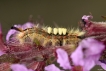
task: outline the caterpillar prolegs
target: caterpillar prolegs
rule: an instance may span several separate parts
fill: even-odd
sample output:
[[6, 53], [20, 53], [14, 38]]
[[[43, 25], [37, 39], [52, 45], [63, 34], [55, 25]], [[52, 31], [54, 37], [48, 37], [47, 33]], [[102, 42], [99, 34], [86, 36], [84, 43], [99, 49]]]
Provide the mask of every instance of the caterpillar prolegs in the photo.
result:
[[40, 28], [39, 27], [35, 25], [36, 26], [34, 26], [31, 28], [29, 28], [22, 30], [22, 28], [18, 28], [13, 26], [12, 29], [16, 29], [14, 30], [18, 31], [15, 36], [15, 37], [20, 43], [20, 44], [28, 42], [33, 44], [34, 43], [38, 45], [47, 46], [61, 46], [73, 44], [73, 43], [76, 44], [80, 41], [80, 38], [79, 37], [84, 35], [86, 33], [83, 31], [78, 30], [80, 29], [70, 29], [72, 30], [64, 28], [59, 28], [45, 27], [44, 26]]

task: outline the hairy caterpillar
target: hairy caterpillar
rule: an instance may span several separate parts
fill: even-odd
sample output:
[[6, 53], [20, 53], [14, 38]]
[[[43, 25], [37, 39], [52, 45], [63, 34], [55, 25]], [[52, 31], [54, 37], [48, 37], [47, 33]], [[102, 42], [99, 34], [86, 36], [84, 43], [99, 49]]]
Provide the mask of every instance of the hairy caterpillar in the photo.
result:
[[80, 31], [79, 29], [74, 30], [76, 29], [71, 29], [71, 30], [64, 28], [59, 28], [45, 27], [40, 28], [36, 26], [32, 27], [33, 28], [28, 28], [24, 30], [23, 30], [20, 28], [14, 27], [13, 25], [12, 29], [14, 29], [18, 31], [19, 31], [15, 36], [15, 37], [21, 44], [27, 42], [34, 44], [32, 43], [34, 43], [38, 45], [47, 46], [63, 46], [69, 44], [74, 44], [72, 43], [77, 44], [80, 40], [80, 36], [82, 36], [86, 33], [84, 31]]
[[[42, 26], [44, 27], [39, 27], [36, 25], [35, 25], [32, 27], [25, 27], [23, 30], [23, 27], [12, 26], [11, 29], [17, 31], [14, 33], [10, 36], [9, 35], [9, 40], [8, 42], [10, 43], [6, 43], [6, 47], [10, 48], [6, 50], [6, 53], [12, 54], [8, 56], [13, 56], [13, 57], [8, 58], [11, 59], [15, 59], [12, 61], [8, 60], [7, 62], [15, 62], [13, 61], [17, 60], [19, 64], [20, 63], [25, 64], [27, 67], [35, 70], [38, 71], [37, 69], [40, 69], [38, 70], [41, 71], [43, 70], [39, 70], [44, 68], [42, 67], [46, 66], [46, 62], [50, 61], [48, 60], [53, 60], [53, 58], [55, 55], [54, 49], [55, 51], [58, 47], [56, 49], [55, 46], [59, 46], [60, 47], [58, 48], [63, 48], [68, 52], [69, 56], [73, 51], [74, 50], [73, 48], [74, 46], [76, 50], [77, 45], [80, 41], [82, 36], [84, 35], [86, 37], [90, 37], [94, 36], [96, 39], [98, 35], [97, 32], [99, 31], [99, 32], [100, 33], [105, 33], [104, 30], [99, 30], [101, 27], [100, 27], [101, 25], [96, 27], [95, 25], [98, 25], [93, 22], [89, 21], [88, 22], [84, 20], [82, 22], [84, 23], [83, 30], [75, 29], [69, 29], [56, 27], [52, 28], [53, 27], [48, 27]], [[105, 62], [104, 60], [106, 60], [106, 52], [104, 51], [101, 55], [100, 61]], [[2, 56], [0, 61], [2, 61], [2, 62], [7, 60], [6, 58], [7, 56], [5, 55], [6, 56]], [[41, 47], [43, 48], [39, 51], [39, 47]], [[23, 45], [23, 44], [27, 44], [28, 45]], [[103, 39], [103, 36], [99, 36], [102, 37]], [[97, 27], [96, 28], [96, 29], [93, 28]], [[103, 35], [103, 34], [99, 34], [101, 35]], [[39, 46], [36, 46], [37, 44]], [[91, 33], [94, 32], [93, 34]], [[48, 48], [51, 47], [53, 48]], [[105, 27], [104, 25], [103, 27]], [[95, 31], [97, 30], [98, 30], [98, 31]], [[34, 45], [35, 43], [36, 45]], [[50, 46], [48, 47], [46, 46]], [[37, 47], [38, 49], [36, 49]], [[92, 27], [93, 26], [95, 27]]]

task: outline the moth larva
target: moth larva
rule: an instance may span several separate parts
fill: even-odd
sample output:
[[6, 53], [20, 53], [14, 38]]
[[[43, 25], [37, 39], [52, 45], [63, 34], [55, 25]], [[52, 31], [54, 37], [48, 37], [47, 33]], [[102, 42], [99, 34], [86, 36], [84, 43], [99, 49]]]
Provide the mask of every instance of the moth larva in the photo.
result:
[[54, 27], [56, 28], [48, 27], [44, 27], [47, 29], [36, 27], [36, 26], [32, 28], [28, 28], [24, 30], [19, 30], [22, 28], [17, 28], [15, 27], [16, 30], [19, 29], [17, 30], [21, 32], [18, 32], [16, 36], [17, 40], [20, 40], [18, 41], [22, 44], [23, 43], [29, 42], [25, 40], [28, 38], [30, 39], [29, 43], [34, 43], [34, 41], [36, 45], [37, 42], [43, 46], [49, 46], [47, 45], [52, 46], [57, 46], [68, 45], [69, 44], [70, 46], [71, 43], [75, 43], [79, 42], [80, 39], [76, 36], [81, 36], [85, 34], [85, 32], [84, 31], [80, 31], [79, 29], [74, 30], [76, 29], [69, 30], [65, 28], [58, 28]]

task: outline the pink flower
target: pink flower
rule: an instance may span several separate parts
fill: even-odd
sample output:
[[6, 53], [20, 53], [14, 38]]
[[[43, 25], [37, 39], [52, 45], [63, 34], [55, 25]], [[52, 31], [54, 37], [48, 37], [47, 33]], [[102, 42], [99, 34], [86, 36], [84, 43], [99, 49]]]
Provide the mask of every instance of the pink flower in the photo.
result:
[[105, 64], [101, 64], [101, 62], [99, 62], [100, 55], [101, 53], [105, 47], [106, 46], [102, 45], [104, 44], [94, 39], [90, 38], [87, 38], [83, 40], [79, 43], [79, 45], [75, 51], [74, 51], [70, 57], [71, 57], [74, 64], [74, 65], [78, 65], [83, 66], [83, 71], [89, 71], [96, 65], [102, 65], [100, 66], [104, 68], [105, 69], [106, 69], [106, 65]]
[[4, 53], [4, 52], [0, 50], [0, 56], [6, 53]]
[[61, 65], [59, 66], [62, 67], [65, 69], [71, 69], [71, 68], [68, 56], [67, 52], [60, 48], [56, 50], [58, 59], [57, 58], [57, 62]]
[[[9, 41], [9, 38], [14, 34], [17, 32], [18, 32], [18, 31], [14, 29], [10, 29], [7, 34], [6, 37], [6, 41]], [[14, 27], [21, 28], [21, 25], [14, 25]]]
[[61, 70], [53, 64], [46, 66], [45, 69], [47, 71], [64, 71], [62, 70]]
[[[76, 49], [70, 56], [71, 60], [72, 59], [74, 66], [82, 66], [83, 67], [83, 71], [89, 71], [96, 65], [101, 65], [102, 68], [106, 70], [106, 65], [100, 62], [99, 59], [101, 55], [100, 55], [103, 50], [104, 50], [105, 46], [103, 45], [104, 44], [94, 39], [90, 38], [87, 38], [83, 40], [79, 43], [79, 45]], [[57, 58], [57, 62], [61, 65], [59, 66], [64, 68], [62, 69], [65, 69], [72, 70], [73, 68], [70, 64], [68, 57], [68, 55], [63, 49], [59, 48], [56, 50], [56, 51], [58, 59]], [[50, 70], [55, 71], [62, 71], [60, 69], [53, 64], [50, 65], [45, 67], [45, 70], [48, 71], [52, 71]]]
[[82, 17], [82, 21], [85, 28], [86, 26], [86, 28], [90, 26], [90, 20], [88, 20], [93, 18], [93, 16], [91, 15], [85, 15]]
[[[71, 66], [69, 61], [67, 52], [60, 48], [56, 50], [57, 56], [57, 62], [61, 65], [59, 66], [64, 68], [62, 69], [67, 69], [71, 70]], [[62, 70], [61, 70], [53, 64], [46, 66], [45, 69], [47, 71], [64, 71]]]
[[[30, 22], [28, 22], [22, 25], [14, 25], [14, 27], [21, 28], [22, 30], [26, 30], [25, 29], [34, 27], [34, 24]], [[18, 32], [20, 32], [14, 29], [10, 29], [7, 34], [6, 37], [6, 41], [9, 41], [10, 37], [14, 34]]]
[[26, 22], [28, 23], [23, 24], [21, 28], [24, 30], [28, 28], [30, 28], [34, 27], [34, 24], [30, 22]]
[[24, 65], [18, 64], [12, 64], [11, 67], [12, 71], [34, 71], [30, 69], [27, 69]]
[[87, 20], [94, 18], [93, 17], [92, 15], [91, 15], [85, 15], [81, 18]]

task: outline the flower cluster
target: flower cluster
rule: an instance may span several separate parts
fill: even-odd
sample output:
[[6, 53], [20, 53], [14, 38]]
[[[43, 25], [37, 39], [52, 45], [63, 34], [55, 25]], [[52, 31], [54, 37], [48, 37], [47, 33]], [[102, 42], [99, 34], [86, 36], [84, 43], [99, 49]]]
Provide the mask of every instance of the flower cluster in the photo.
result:
[[[1, 25], [0, 26], [0, 71], [41, 71], [82, 71], [89, 71], [96, 65], [100, 65], [105, 71], [106, 69], [106, 44], [105, 33], [106, 27], [103, 22], [95, 22], [88, 20], [93, 18], [93, 16], [91, 15], [84, 15], [82, 18], [82, 23], [81, 21], [80, 26], [83, 32], [81, 32], [84, 35], [76, 35], [73, 37], [74, 35], [72, 35], [74, 31], [72, 30], [68, 32], [65, 28], [65, 34], [62, 35], [63, 29], [56, 29], [56, 34], [52, 34], [50, 26], [48, 29], [49, 29], [49, 32], [48, 32], [43, 29], [47, 29], [47, 26], [46, 28], [42, 27], [39, 27], [32, 22], [28, 22], [22, 25], [15, 25], [11, 27], [6, 36], [6, 42], [4, 42], [2, 38], [2, 34]], [[75, 33], [80, 32], [78, 28], [78, 30], [75, 31]], [[49, 37], [51, 39], [48, 41]], [[61, 42], [65, 42], [64, 44]], [[61, 35], [59, 34], [60, 32], [61, 34]], [[53, 44], [55, 45], [50, 45]]]
[[[83, 40], [79, 43], [79, 45], [74, 52], [70, 55], [69, 55], [72, 60], [73, 64], [72, 66], [69, 61], [68, 54], [64, 50], [60, 48], [56, 50], [57, 54], [57, 62], [61, 65], [59, 66], [64, 68], [63, 69], [67, 70], [67, 69], [71, 71], [72, 70], [73, 70], [75, 66], [80, 66], [83, 68], [79, 68], [81, 69], [77, 71], [89, 71], [96, 65], [101, 65], [101, 66], [105, 71], [106, 69], [106, 65], [105, 64], [100, 62], [99, 59], [101, 55], [101, 53], [104, 49], [105, 48], [104, 44], [94, 39], [90, 38], [87, 38]], [[45, 67], [45, 70], [48, 71], [52, 70], [53, 71], [63, 71], [58, 68], [53, 64], [50, 65]]]

